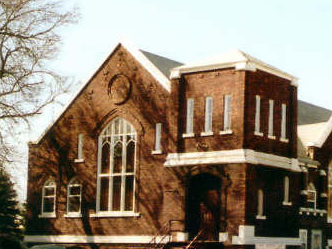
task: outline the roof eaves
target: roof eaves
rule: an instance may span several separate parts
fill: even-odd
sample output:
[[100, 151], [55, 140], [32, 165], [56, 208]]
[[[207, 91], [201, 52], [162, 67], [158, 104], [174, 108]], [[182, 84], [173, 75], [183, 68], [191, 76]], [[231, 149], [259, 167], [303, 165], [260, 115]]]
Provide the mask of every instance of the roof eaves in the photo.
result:
[[170, 81], [160, 72], [158, 68], [153, 65], [146, 57], [143, 53], [129, 42], [124, 40], [124, 39], [116, 45], [112, 51], [105, 60], [103, 57], [102, 61], [98, 65], [97, 70], [95, 70], [89, 75], [91, 75], [86, 82], [82, 84], [72, 96], [72, 97], [68, 102], [60, 113], [56, 117], [53, 121], [35, 141], [30, 141], [29, 144], [34, 145], [39, 144], [39, 143], [47, 133], [55, 124], [79, 95], [83, 90], [100, 70], [118, 48], [122, 45], [141, 65], [148, 70], [151, 75], [170, 93]]
[[318, 138], [317, 142], [313, 143], [312, 147], [313, 146], [320, 148], [321, 148], [330, 134], [331, 134], [332, 130], [332, 116], [331, 116], [326, 124], [324, 129]]

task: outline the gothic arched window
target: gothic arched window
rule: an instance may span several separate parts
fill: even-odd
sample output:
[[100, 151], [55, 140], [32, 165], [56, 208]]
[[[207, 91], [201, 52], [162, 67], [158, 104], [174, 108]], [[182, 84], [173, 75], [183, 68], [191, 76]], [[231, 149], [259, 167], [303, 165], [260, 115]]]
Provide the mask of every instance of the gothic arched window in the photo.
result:
[[43, 186], [42, 191], [42, 202], [41, 213], [41, 217], [55, 217], [56, 211], [55, 212], [56, 202], [56, 185], [55, 181], [51, 180], [47, 180]]
[[98, 162], [97, 197], [97, 213], [106, 212], [111, 212], [115, 215], [117, 214], [124, 215], [129, 212], [134, 212], [134, 206], [135, 170], [136, 138], [136, 132], [133, 126], [125, 120], [121, 118], [116, 118], [108, 124], [100, 134], [98, 142]]
[[81, 214], [81, 210], [82, 190], [82, 186], [80, 182], [75, 178], [73, 178], [69, 183], [67, 189], [67, 214], [70, 215], [79, 215]]

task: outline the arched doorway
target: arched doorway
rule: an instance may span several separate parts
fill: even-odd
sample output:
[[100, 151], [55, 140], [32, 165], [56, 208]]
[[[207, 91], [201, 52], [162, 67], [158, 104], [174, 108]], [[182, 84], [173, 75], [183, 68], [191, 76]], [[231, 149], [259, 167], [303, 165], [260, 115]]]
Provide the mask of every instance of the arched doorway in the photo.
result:
[[186, 227], [189, 234], [190, 239], [194, 238], [199, 232], [200, 234], [199, 238], [203, 240], [218, 240], [220, 221], [221, 197], [220, 193], [221, 185], [221, 179], [215, 176], [209, 174], [203, 173], [195, 176], [191, 178], [189, 182], [187, 198], [186, 219]]

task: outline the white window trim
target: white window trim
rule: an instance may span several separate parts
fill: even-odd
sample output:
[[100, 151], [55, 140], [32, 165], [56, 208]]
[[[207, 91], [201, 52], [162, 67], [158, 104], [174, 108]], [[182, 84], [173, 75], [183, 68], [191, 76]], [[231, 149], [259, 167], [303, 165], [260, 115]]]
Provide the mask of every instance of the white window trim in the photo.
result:
[[[82, 199], [82, 185], [81, 183], [77, 183], [73, 184], [74, 181], [78, 179], [74, 178], [69, 182], [69, 183], [67, 187], [67, 205], [66, 209], [67, 213], [63, 216], [65, 217], [70, 218], [82, 217], [81, 213]], [[72, 197], [79, 197], [79, 211], [77, 212], [70, 212], [69, 209], [70, 198]], [[79, 187], [80, 191], [79, 195], [70, 195], [70, 188], [72, 187]]]
[[266, 216], [264, 214], [264, 193], [262, 189], [258, 189], [257, 194], [257, 212], [256, 219], [266, 220]]
[[[96, 216], [94, 217], [128, 217], [130, 213], [134, 214], [135, 206], [136, 179], [136, 175], [137, 143], [137, 134], [133, 126], [128, 122], [124, 119], [120, 118], [116, 118], [109, 123], [103, 130], [100, 134], [98, 140], [98, 157], [97, 180], [97, 193], [96, 210], [96, 214], [102, 215], [103, 214], [111, 214], [108, 216]], [[125, 173], [125, 168], [122, 164], [122, 172], [118, 174], [112, 173], [112, 167], [108, 174], [101, 174], [102, 144], [102, 139], [103, 133], [107, 131], [107, 129], [111, 129], [112, 132], [114, 131], [114, 123], [117, 119], [130, 125], [132, 130], [130, 134], [134, 136], [135, 153], [134, 156], [134, 167], [133, 172]], [[109, 177], [109, 179], [117, 175], [121, 175], [122, 179], [121, 180], [120, 207], [120, 211], [114, 211], [110, 210], [112, 207], [112, 194], [113, 186], [110, 181], [109, 190], [109, 196], [108, 211], [100, 211], [101, 179], [103, 177]], [[124, 208], [124, 203], [125, 195], [124, 176], [133, 176], [133, 210], [127, 211], [123, 210]], [[112, 136], [113, 133], [104, 135], [105, 136]], [[126, 150], [124, 150], [125, 146], [123, 146], [124, 153], [126, 153]], [[113, 146], [111, 145], [111, 149], [113, 152]], [[126, 154], [123, 154], [123, 158], [125, 158]], [[111, 137], [111, 144], [113, 141]], [[110, 153], [110, 157], [111, 155], [114, 153]], [[133, 214], [129, 216], [134, 216]], [[123, 162], [126, 160], [122, 160]], [[117, 214], [116, 216], [113, 214]]]
[[[42, 199], [41, 214], [37, 217], [42, 218], [56, 218], [56, 182], [53, 180], [47, 180], [43, 186], [42, 189]], [[54, 211], [52, 212], [44, 212], [44, 202], [45, 198], [52, 198], [54, 199], [53, 208]], [[52, 196], [45, 196], [45, 188], [54, 188], [54, 195]]]
[[140, 213], [138, 213], [131, 211], [98, 211], [100, 212], [93, 213], [88, 216], [91, 217], [139, 217], [140, 215]]
[[186, 122], [186, 133], [185, 133], [181, 136], [184, 138], [190, 137], [194, 137], [193, 126], [194, 126], [193, 122], [194, 116], [194, 107], [195, 105], [194, 98], [188, 98], [187, 101], [187, 105]]
[[307, 249], [308, 237], [308, 233], [306, 229], [299, 229], [299, 234], [300, 240], [304, 245], [305, 243], [305, 245], [304, 249]]
[[264, 133], [260, 132], [260, 117], [261, 107], [260, 109], [261, 105], [261, 97], [258, 95], [255, 96], [256, 100], [255, 115], [255, 126], [254, 135], [261, 136], [263, 136], [263, 134]]
[[205, 119], [204, 126], [204, 132], [201, 133], [201, 136], [209, 136], [213, 135], [213, 98], [210, 96], [209, 96], [205, 98], [205, 116], [204, 121]]
[[231, 127], [231, 95], [225, 95], [224, 98], [224, 126], [222, 131], [220, 131], [220, 135], [232, 134], [233, 133]]
[[161, 123], [157, 123], [155, 127], [155, 147], [153, 151], [152, 152], [153, 155], [160, 154], [162, 154], [161, 144], [162, 134], [162, 125]]
[[[313, 200], [308, 200], [308, 199], [307, 197], [307, 202], [314, 203], [314, 207], [313, 210], [316, 210], [317, 208], [317, 192], [315, 186], [314, 187], [313, 183], [309, 183], [307, 191], [307, 196], [308, 196], [310, 192], [314, 194], [314, 200], [312, 201]], [[312, 189], [309, 189], [309, 187], [312, 187]]]
[[81, 132], [79, 135], [78, 133], [77, 144], [77, 158], [73, 161], [76, 163], [80, 163], [84, 162], [83, 151], [83, 135]]
[[268, 128], [268, 138], [271, 139], [276, 139], [276, 136], [273, 135], [274, 131], [273, 128], [274, 128], [273, 124], [274, 120], [274, 100], [270, 99], [269, 102], [269, 111]]
[[[327, 198], [327, 219], [329, 223], [332, 223], [332, 200], [330, 197], [331, 195], [332, 197], [332, 193], [329, 192], [332, 192], [332, 161], [331, 161], [328, 166], [327, 183], [327, 194], [326, 192]], [[330, 207], [331, 205], [331, 208], [328, 207]]]
[[280, 141], [283, 142], [287, 143], [290, 141], [286, 138], [286, 134], [287, 130], [286, 132], [287, 120], [287, 108], [286, 104], [283, 103], [282, 105], [282, 109], [281, 126], [281, 130]]
[[186, 133], [182, 134], [182, 137], [185, 138], [190, 138], [195, 137], [195, 134], [193, 133]]
[[284, 179], [284, 199], [282, 203], [285, 206], [291, 206], [292, 204], [293, 203], [289, 201], [289, 191], [290, 187], [289, 189], [290, 180], [288, 176], [285, 176]]

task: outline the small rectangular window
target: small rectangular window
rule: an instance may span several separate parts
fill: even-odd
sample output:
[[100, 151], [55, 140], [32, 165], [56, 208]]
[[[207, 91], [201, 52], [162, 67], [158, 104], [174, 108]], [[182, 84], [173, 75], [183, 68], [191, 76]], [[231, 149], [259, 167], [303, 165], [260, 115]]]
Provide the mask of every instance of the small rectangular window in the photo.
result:
[[224, 131], [231, 130], [231, 96], [229, 95], [225, 95], [224, 100]]
[[205, 102], [205, 118], [204, 131], [201, 135], [205, 136], [208, 135], [213, 135], [212, 128], [212, 123], [213, 105], [213, 98], [211, 97], [206, 97]]
[[78, 137], [78, 159], [83, 159], [83, 134], [79, 134]]
[[286, 137], [286, 111], [287, 107], [286, 109], [286, 104], [282, 104], [282, 109], [281, 126], [281, 136], [280, 140], [284, 142], [288, 142], [288, 139]]
[[274, 111], [274, 102], [271, 98], [269, 101], [269, 112], [268, 129], [268, 138], [273, 139], [275, 139], [275, 136], [273, 134], [273, 125], [274, 119], [273, 121]]
[[261, 97], [258, 95], [256, 95], [256, 101], [255, 118], [255, 130], [254, 134], [259, 136], [263, 136], [263, 133], [260, 132], [260, 111], [261, 101]]
[[153, 152], [151, 153], [154, 154], [160, 154], [162, 152], [161, 147], [161, 132], [162, 126], [161, 126], [162, 124], [161, 123], [157, 123], [155, 129], [155, 147]]
[[194, 99], [192, 98], [188, 98], [187, 101], [187, 109], [186, 126], [186, 134], [192, 134], [193, 132], [193, 125], [194, 109]]

